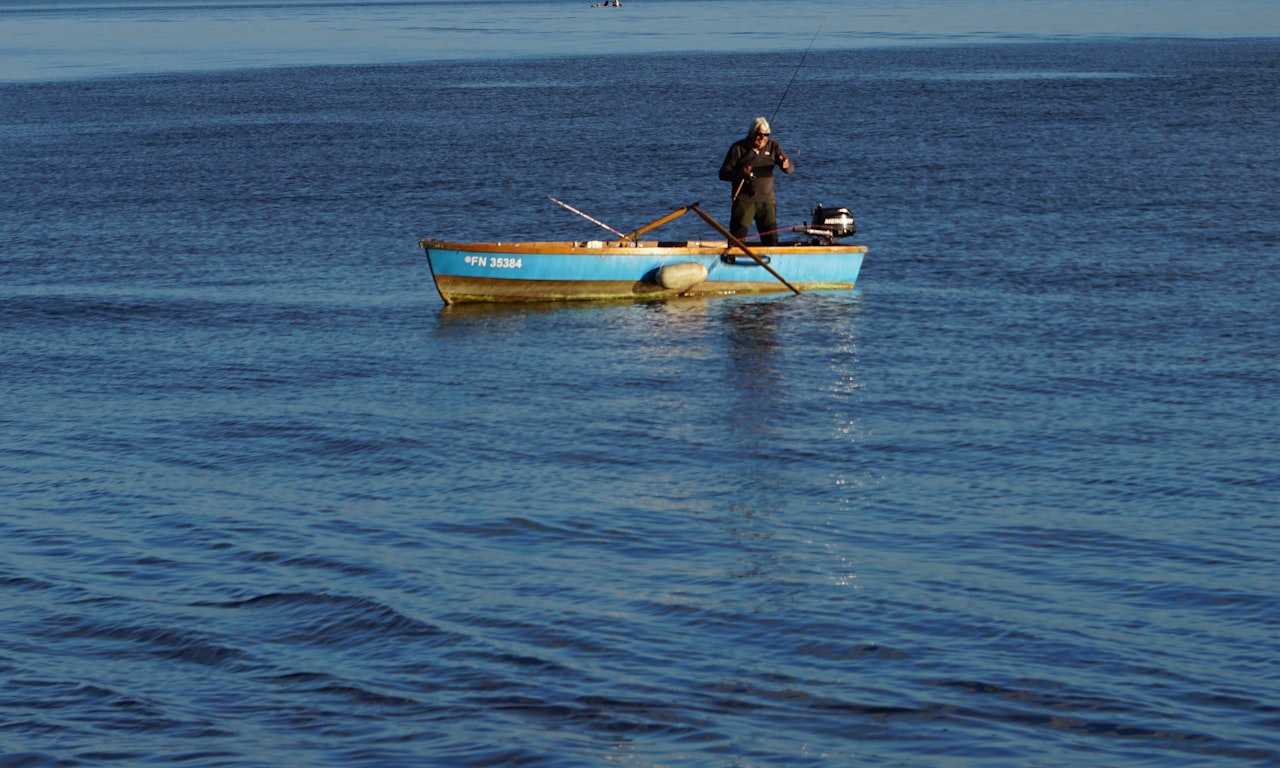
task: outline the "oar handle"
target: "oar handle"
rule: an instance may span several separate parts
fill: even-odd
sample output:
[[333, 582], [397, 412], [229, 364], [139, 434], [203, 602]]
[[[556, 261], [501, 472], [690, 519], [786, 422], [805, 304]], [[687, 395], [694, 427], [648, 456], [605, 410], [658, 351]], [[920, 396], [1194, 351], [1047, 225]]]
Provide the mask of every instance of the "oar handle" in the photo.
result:
[[678, 209], [623, 236], [619, 242], [623, 242], [627, 240], [633, 240], [640, 235], [664, 225], [682, 216], [690, 210], [692, 206]]
[[699, 208], [697, 202], [688, 206], [705, 221], [723, 235], [732, 244], [740, 249], [798, 296], [802, 292], [790, 283], [751, 250], [738, 238], [733, 235], [713, 218]]

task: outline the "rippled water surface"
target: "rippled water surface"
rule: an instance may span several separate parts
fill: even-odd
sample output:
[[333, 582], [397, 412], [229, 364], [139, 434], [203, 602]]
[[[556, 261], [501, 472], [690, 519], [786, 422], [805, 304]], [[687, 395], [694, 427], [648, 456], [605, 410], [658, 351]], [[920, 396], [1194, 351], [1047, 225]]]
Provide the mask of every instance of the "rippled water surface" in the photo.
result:
[[[0, 86], [0, 339], [0, 765], [512, 765], [1259, 766], [1280, 763], [1280, 669], [1277, 665], [1280, 454], [1278, 295], [1280, 42], [1273, 39], [1108, 39], [879, 47], [813, 45], [812, 27], [771, 57], [709, 50], [434, 61], [257, 67], [11, 78]], [[606, 305], [444, 308], [434, 291], [417, 239], [591, 238], [603, 230], [546, 200], [554, 195], [619, 228], [633, 228], [694, 200], [723, 217], [728, 193], [714, 175], [727, 145], [775, 106], [774, 133], [798, 164], [778, 185], [781, 222], [800, 223], [815, 203], [850, 206], [869, 251], [857, 291]], [[703, 224], [686, 216], [667, 231], [704, 237]]]

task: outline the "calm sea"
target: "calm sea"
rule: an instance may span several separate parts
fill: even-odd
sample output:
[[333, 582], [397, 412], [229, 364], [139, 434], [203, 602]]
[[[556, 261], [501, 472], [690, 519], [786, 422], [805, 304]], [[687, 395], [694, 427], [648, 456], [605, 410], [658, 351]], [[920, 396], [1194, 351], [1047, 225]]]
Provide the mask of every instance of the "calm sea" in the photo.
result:
[[[1270, 3], [1133, 2], [842, 3], [633, 0], [609, 11], [574, 2], [0, 2], [0, 766], [1174, 766], [1275, 766], [1280, 760], [1280, 23]], [[418, 239], [599, 238], [605, 231], [547, 200], [552, 195], [619, 229], [633, 228], [693, 201], [725, 218], [728, 190], [714, 176], [725, 149], [762, 113], [798, 168], [778, 184], [781, 223], [801, 223], [816, 204], [850, 206], [869, 251], [857, 291], [606, 305], [445, 308], [435, 294]], [[704, 225], [686, 216], [664, 232], [706, 237]]]

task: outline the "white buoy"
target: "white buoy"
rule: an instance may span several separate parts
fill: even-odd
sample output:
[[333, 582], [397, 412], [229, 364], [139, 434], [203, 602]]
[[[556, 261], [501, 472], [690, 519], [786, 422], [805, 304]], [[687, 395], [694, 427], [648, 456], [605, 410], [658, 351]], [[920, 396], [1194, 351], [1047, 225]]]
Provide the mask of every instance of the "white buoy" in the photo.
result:
[[683, 292], [704, 281], [708, 275], [708, 269], [701, 262], [681, 262], [662, 266], [657, 273], [657, 282], [661, 287], [678, 292]]

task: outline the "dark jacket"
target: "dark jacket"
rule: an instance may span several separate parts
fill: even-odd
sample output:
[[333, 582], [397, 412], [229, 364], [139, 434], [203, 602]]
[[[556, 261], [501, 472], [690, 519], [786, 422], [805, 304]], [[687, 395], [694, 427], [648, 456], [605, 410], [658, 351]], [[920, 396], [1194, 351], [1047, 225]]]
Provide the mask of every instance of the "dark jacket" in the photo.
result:
[[773, 179], [775, 166], [780, 167], [787, 156], [778, 142], [770, 139], [760, 151], [755, 151], [752, 139], [748, 138], [735, 142], [729, 149], [719, 172], [719, 178], [732, 184], [731, 191], [736, 190], [739, 182], [744, 178], [740, 170], [742, 166], [750, 164], [754, 173], [754, 178], [747, 178], [736, 198], [746, 202], [774, 202]]

